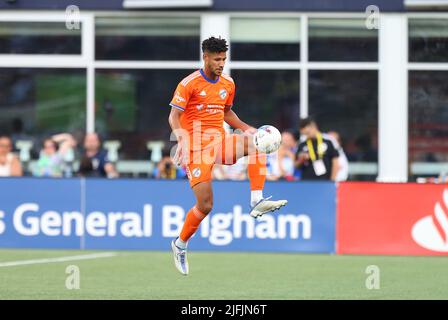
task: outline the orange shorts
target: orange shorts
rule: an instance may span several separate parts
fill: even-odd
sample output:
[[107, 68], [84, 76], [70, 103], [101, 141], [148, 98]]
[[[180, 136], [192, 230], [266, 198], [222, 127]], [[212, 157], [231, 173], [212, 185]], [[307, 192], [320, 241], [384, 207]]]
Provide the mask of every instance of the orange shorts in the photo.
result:
[[221, 142], [212, 147], [196, 151], [191, 151], [189, 163], [186, 168], [187, 175], [190, 182], [190, 186], [192, 187], [201, 182], [207, 182], [212, 180], [212, 171], [215, 164], [224, 164], [228, 165], [235, 164], [237, 160], [237, 141], [240, 135], [234, 134], [229, 134], [224, 137]]

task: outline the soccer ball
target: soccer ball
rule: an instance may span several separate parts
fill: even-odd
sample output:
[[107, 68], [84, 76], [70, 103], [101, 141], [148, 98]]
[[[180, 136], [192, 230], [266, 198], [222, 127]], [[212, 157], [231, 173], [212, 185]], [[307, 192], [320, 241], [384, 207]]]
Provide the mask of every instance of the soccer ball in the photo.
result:
[[278, 150], [280, 146], [281, 142], [281, 134], [278, 129], [273, 126], [269, 125], [264, 125], [257, 129], [257, 131], [253, 137], [253, 141], [256, 148], [259, 152], [269, 154], [274, 152]]

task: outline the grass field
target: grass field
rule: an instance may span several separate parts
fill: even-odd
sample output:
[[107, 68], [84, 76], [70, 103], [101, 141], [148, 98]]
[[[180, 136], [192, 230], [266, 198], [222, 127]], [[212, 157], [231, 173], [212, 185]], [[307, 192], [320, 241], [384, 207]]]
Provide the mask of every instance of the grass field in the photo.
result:
[[[248, 299], [252, 300], [277, 299], [448, 299], [448, 257], [396, 257], [374, 256], [345, 256], [306, 254], [273, 254], [191, 252], [189, 256], [190, 268], [190, 275], [186, 277], [179, 274], [174, 267], [171, 252], [115, 251], [116, 256], [85, 260], [9, 266], [4, 266], [6, 262], [63, 257], [99, 253], [94, 251], [17, 250], [0, 250], [0, 299]], [[380, 267], [380, 290], [367, 290], [365, 283], [367, 276], [365, 268], [371, 264]], [[66, 290], [67, 265], [77, 265], [80, 271], [80, 290]]]

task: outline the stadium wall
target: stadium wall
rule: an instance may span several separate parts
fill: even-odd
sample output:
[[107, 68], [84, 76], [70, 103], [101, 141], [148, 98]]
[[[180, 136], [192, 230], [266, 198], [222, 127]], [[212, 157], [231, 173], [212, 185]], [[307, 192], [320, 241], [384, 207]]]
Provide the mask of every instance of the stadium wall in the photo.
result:
[[[186, 213], [194, 204], [194, 198], [186, 181], [171, 181], [76, 179], [59, 180], [26, 178], [18, 179], [0, 179], [0, 211], [0, 247], [25, 248], [117, 249], [168, 250], [171, 239], [178, 235]], [[288, 206], [277, 214], [255, 220], [248, 215], [249, 182], [214, 182], [214, 213], [203, 222], [189, 248], [196, 250], [235, 251], [305, 252], [335, 253], [335, 232], [336, 188], [333, 183], [267, 183], [265, 193], [276, 198], [285, 198], [289, 200]]]
[[338, 254], [425, 255], [448, 255], [448, 185], [406, 183], [405, 184], [373, 183], [364, 183], [355, 182], [340, 184], [338, 188], [337, 249]]
[[[247, 251], [397, 255], [446, 255], [448, 251], [448, 187], [441, 185], [370, 183], [351, 182], [335, 184], [328, 182], [268, 182], [264, 194], [289, 200], [288, 206], [274, 214], [255, 220], [248, 215], [249, 182], [216, 182], [214, 184], [215, 205], [212, 215], [204, 221], [190, 246], [193, 250], [216, 251]], [[79, 179], [63, 179], [7, 178], [0, 181], [0, 248], [33, 248], [169, 250], [169, 241], [178, 234], [186, 213], [194, 203], [194, 199], [186, 181], [171, 181]]]

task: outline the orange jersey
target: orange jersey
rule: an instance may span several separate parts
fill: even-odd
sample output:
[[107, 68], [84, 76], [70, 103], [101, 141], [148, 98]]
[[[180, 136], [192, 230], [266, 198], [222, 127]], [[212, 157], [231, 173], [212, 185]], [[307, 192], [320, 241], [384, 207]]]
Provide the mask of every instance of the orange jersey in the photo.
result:
[[223, 126], [224, 118], [224, 111], [226, 107], [232, 107], [235, 93], [235, 85], [233, 80], [230, 76], [223, 74], [215, 81], [208, 79], [201, 69], [194, 72], [182, 80], [178, 85], [171, 101], [170, 106], [184, 111], [180, 119], [182, 128], [188, 131], [191, 138], [196, 137], [201, 137], [199, 146], [196, 139], [192, 150], [207, 147], [221, 142], [216, 139], [216, 132], [223, 138], [225, 133]]

